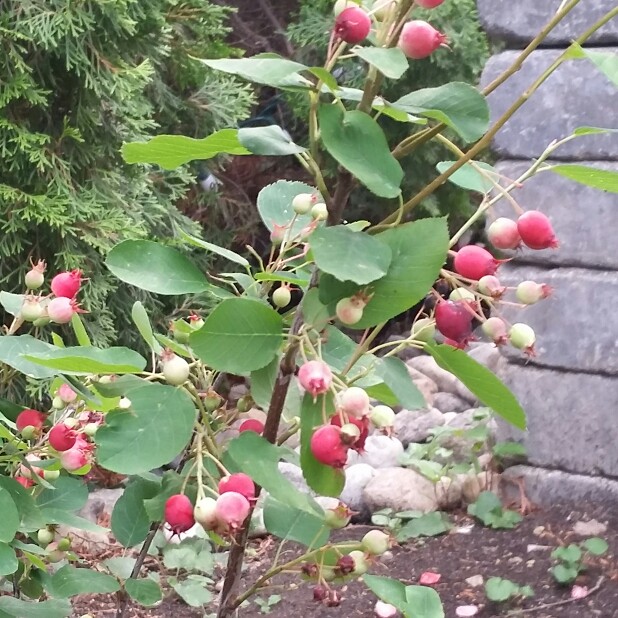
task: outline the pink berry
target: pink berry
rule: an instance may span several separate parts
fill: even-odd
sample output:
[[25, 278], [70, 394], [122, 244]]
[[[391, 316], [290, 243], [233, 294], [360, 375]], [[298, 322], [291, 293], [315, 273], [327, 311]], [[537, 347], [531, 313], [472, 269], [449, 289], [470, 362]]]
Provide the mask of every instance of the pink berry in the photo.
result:
[[85, 451], [78, 447], [74, 447], [60, 453], [60, 461], [63, 468], [69, 472], [73, 472], [82, 468], [90, 462], [89, 451]]
[[487, 236], [492, 245], [498, 249], [506, 250], [507, 249], [517, 249], [521, 244], [521, 238], [518, 229], [517, 222], [507, 218], [501, 217], [494, 221], [489, 227], [487, 231]]
[[316, 460], [326, 465], [336, 468], [343, 468], [347, 462], [348, 447], [341, 441], [341, 428], [333, 424], [322, 426], [316, 430], [311, 439], [310, 444], [311, 451]]
[[466, 341], [470, 336], [472, 332], [472, 324], [473, 316], [466, 306], [466, 301], [439, 301], [435, 310], [436, 329], [446, 338], [454, 341], [459, 344]]
[[76, 269], [75, 270], [59, 273], [51, 280], [51, 289], [54, 295], [58, 297], [63, 297], [71, 299], [75, 297], [79, 291], [83, 279], [81, 270]]
[[341, 299], [336, 306], [336, 314], [338, 319], [345, 325], [352, 325], [357, 323], [362, 319], [364, 310], [366, 303], [361, 300], [354, 297]]
[[330, 389], [332, 382], [332, 373], [328, 365], [323, 360], [313, 360], [303, 364], [300, 368], [298, 374], [298, 378], [301, 386], [315, 398], [317, 395], [325, 393]]
[[483, 323], [481, 327], [484, 333], [497, 345], [505, 344], [508, 338], [507, 327], [504, 321], [497, 317], [491, 317]]
[[235, 492], [227, 492], [220, 495], [216, 502], [215, 513], [218, 519], [225, 527], [227, 532], [233, 532], [242, 527], [251, 510], [250, 504], [246, 497], [239, 493]]
[[497, 299], [502, 297], [502, 296], [506, 290], [506, 286], [502, 286], [498, 278], [493, 275], [487, 275], [480, 278], [478, 282], [478, 289], [480, 293]]
[[487, 250], [476, 245], [468, 245], [461, 248], [457, 253], [454, 259], [454, 267], [457, 273], [466, 278], [473, 280], [478, 280], [487, 275], [493, 275], [496, 271], [500, 264], [500, 261], [495, 259]]
[[516, 296], [519, 301], [524, 304], [529, 305], [536, 303], [541, 300], [546, 298], [552, 294], [552, 288], [546, 284], [540, 284], [533, 281], [522, 281], [517, 287], [516, 292]]
[[46, 419], [46, 415], [39, 411], [31, 409], [26, 409], [19, 413], [15, 421], [17, 430], [21, 432], [25, 427], [34, 427], [37, 432], [41, 430]]
[[65, 403], [70, 403], [74, 402], [77, 398], [77, 394], [68, 384], [64, 383], [57, 389], [56, 395]]
[[440, 5], [445, 1], [443, 0], [416, 0], [416, 4], [420, 7], [428, 9], [434, 8]]
[[256, 419], [247, 419], [241, 423], [238, 429], [239, 433], [247, 431], [253, 432], [257, 433], [261, 435], [264, 430], [264, 423]]
[[361, 418], [369, 413], [369, 409], [370, 401], [366, 391], [359, 387], [350, 387], [339, 395], [339, 403], [344, 412], [357, 418]]
[[[349, 431], [349, 426], [347, 429], [347, 437], [340, 433], [340, 439], [347, 446], [351, 446], [352, 449], [358, 452], [363, 452], [366, 440], [369, 434], [369, 417], [366, 416], [360, 419], [352, 416], [348, 416], [348, 422], [342, 422], [341, 415], [336, 413], [330, 420], [330, 424], [343, 429], [344, 426], [354, 425], [359, 431], [358, 435], [354, 432]], [[352, 435], [356, 439], [349, 441], [345, 441], [350, 439]]]
[[447, 37], [425, 21], [419, 20], [414, 20], [405, 24], [401, 33], [398, 44], [407, 57], [414, 59], [422, 59], [430, 56], [433, 52], [446, 43]]
[[17, 476], [16, 475], [15, 480], [17, 482], [25, 488], [29, 488], [33, 486], [33, 481], [29, 478], [24, 477], [26, 476]]
[[75, 446], [77, 437], [76, 432], [65, 424], [60, 422], [51, 429], [48, 435], [48, 439], [49, 443], [56, 451], [61, 452], [67, 451]]
[[183, 494], [174, 494], [166, 501], [164, 509], [164, 519], [175, 534], [187, 531], [192, 528], [195, 523], [193, 512], [194, 508], [189, 498]]
[[66, 297], [57, 297], [50, 301], [47, 307], [47, 312], [50, 320], [58, 324], [65, 324], [71, 321], [72, 316], [77, 311], [77, 306], [74, 301]]
[[248, 500], [253, 500], [255, 497], [255, 486], [253, 480], [247, 475], [243, 473], [236, 473], [222, 478], [219, 482], [218, 487], [219, 494], [223, 494], [229, 492], [235, 492], [241, 494]]
[[555, 248], [559, 246], [558, 240], [556, 238], [550, 220], [542, 213], [538, 211], [528, 211], [519, 217], [517, 224], [519, 233], [525, 245], [532, 249], [539, 250], [550, 248]]
[[334, 31], [337, 37], [346, 43], [353, 44], [359, 43], [365, 39], [369, 34], [371, 29], [371, 19], [367, 13], [359, 7], [353, 6], [345, 9], [336, 17]]

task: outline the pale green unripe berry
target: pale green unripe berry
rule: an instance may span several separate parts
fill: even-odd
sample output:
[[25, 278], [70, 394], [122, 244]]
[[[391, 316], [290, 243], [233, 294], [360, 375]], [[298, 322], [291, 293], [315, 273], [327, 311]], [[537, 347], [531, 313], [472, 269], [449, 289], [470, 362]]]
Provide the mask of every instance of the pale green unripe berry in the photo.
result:
[[190, 373], [190, 367], [186, 360], [176, 355], [173, 355], [164, 360], [163, 365], [162, 372], [165, 379], [170, 385], [179, 386], [186, 382]]
[[391, 540], [389, 535], [379, 530], [371, 530], [361, 539], [361, 547], [368, 553], [372, 555], [382, 555], [391, 547]]
[[302, 193], [295, 196], [292, 201], [292, 207], [295, 213], [299, 215], [305, 215], [309, 213], [316, 202], [316, 198], [312, 194], [306, 193]]
[[511, 328], [509, 332], [509, 341], [513, 347], [522, 350], [532, 350], [536, 340], [536, 336], [534, 330], [529, 325], [522, 323], [516, 323]]
[[411, 332], [411, 336], [413, 340], [423, 342], [428, 342], [434, 339], [435, 333], [436, 332], [435, 321], [429, 318], [423, 318], [418, 320], [412, 325]]
[[274, 291], [272, 297], [273, 304], [277, 307], [281, 308], [285, 308], [290, 304], [291, 300], [291, 292], [288, 286], [281, 286]]
[[380, 429], [391, 428], [394, 424], [396, 413], [389, 407], [385, 405], [379, 405], [374, 407], [370, 417], [372, 424], [376, 427]]
[[462, 287], [458, 287], [451, 292], [449, 296], [449, 300], [454, 301], [466, 300], [467, 301], [475, 301], [476, 298], [473, 292], [466, 288]]
[[326, 204], [319, 202], [314, 205], [311, 209], [311, 215], [314, 220], [322, 221], [328, 219], [328, 210]]
[[353, 575], [358, 576], [365, 574], [369, 570], [369, 565], [365, 555], [361, 550], [355, 550], [350, 552], [349, 556], [353, 558], [355, 566], [353, 573]]
[[335, 17], [336, 17], [347, 8], [358, 6], [360, 5], [360, 1], [350, 0], [337, 0], [333, 7], [333, 12]]
[[47, 528], [43, 528], [38, 530], [37, 534], [37, 538], [38, 542], [42, 547], [46, 547], [48, 545], [53, 541], [55, 536], [54, 532]]

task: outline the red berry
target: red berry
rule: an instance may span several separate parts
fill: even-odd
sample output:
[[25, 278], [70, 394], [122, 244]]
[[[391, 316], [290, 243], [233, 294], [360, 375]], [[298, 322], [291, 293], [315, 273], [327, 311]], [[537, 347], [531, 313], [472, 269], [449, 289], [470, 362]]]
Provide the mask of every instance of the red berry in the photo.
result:
[[425, 21], [419, 20], [414, 20], [405, 24], [401, 33], [398, 44], [407, 57], [414, 59], [422, 59], [428, 57], [437, 49], [446, 43], [447, 37]]
[[183, 494], [172, 495], [165, 503], [164, 514], [164, 519], [175, 534], [187, 531], [195, 524], [194, 513], [193, 515], [194, 508], [189, 498]]
[[241, 423], [238, 429], [239, 433], [247, 431], [253, 432], [257, 433], [261, 435], [264, 430], [264, 423], [256, 419], [247, 419]]
[[317, 395], [325, 393], [330, 389], [332, 382], [332, 373], [328, 365], [323, 360], [315, 360], [304, 363], [299, 369], [298, 378], [301, 386], [315, 398]]
[[342, 41], [351, 44], [361, 43], [369, 34], [371, 29], [371, 20], [368, 14], [362, 8], [353, 6], [342, 11], [336, 18], [334, 32]]
[[50, 444], [56, 451], [61, 452], [71, 449], [76, 444], [77, 435], [74, 430], [63, 423], [59, 423], [51, 429], [48, 435], [48, 440]]
[[495, 259], [488, 251], [476, 245], [468, 245], [461, 248], [457, 253], [454, 259], [454, 267], [457, 273], [466, 278], [473, 280], [478, 280], [487, 275], [493, 275], [496, 271], [500, 264], [500, 261]]
[[251, 510], [251, 506], [246, 497], [236, 492], [231, 491], [220, 495], [216, 502], [215, 513], [218, 520], [226, 527], [228, 532], [233, 532], [242, 527]]
[[17, 430], [21, 432], [25, 427], [32, 426], [37, 430], [41, 430], [46, 419], [46, 415], [36, 410], [30, 409], [26, 409], [19, 413], [16, 419], [16, 424]]
[[[358, 428], [360, 432], [358, 437], [351, 446], [356, 452], [363, 452], [366, 440], [369, 434], [369, 417], [367, 416], [360, 418], [349, 415], [347, 424], [351, 424]], [[343, 427], [342, 426], [341, 414], [336, 414], [330, 419], [330, 424], [339, 428]]]
[[517, 222], [507, 218], [501, 217], [492, 223], [487, 230], [487, 236], [492, 245], [498, 249], [506, 250], [507, 249], [517, 249], [521, 244], [521, 238], [518, 229]]
[[224, 477], [219, 481], [218, 488], [219, 493], [222, 494], [229, 492], [235, 492], [241, 494], [248, 500], [253, 500], [255, 497], [255, 486], [253, 480], [247, 475], [243, 473], [237, 473]]
[[428, 9], [434, 8], [440, 5], [445, 1], [443, 0], [416, 0], [416, 4], [420, 7]]
[[58, 297], [63, 297], [71, 299], [76, 296], [81, 286], [82, 276], [82, 272], [77, 269], [71, 271], [58, 273], [51, 281], [51, 289], [54, 295]]
[[468, 340], [472, 332], [472, 324], [473, 316], [466, 306], [466, 301], [439, 301], [436, 307], [435, 312], [436, 327], [445, 338], [450, 339], [460, 344]]
[[33, 481], [30, 479], [23, 476], [17, 476], [16, 475], [15, 480], [17, 482], [25, 488], [29, 488], [33, 486]]
[[531, 249], [540, 250], [550, 248], [555, 248], [559, 246], [558, 240], [556, 238], [550, 220], [542, 213], [538, 211], [528, 211], [519, 217], [517, 224], [519, 233], [524, 243]]
[[326, 465], [336, 468], [343, 468], [347, 462], [348, 447], [341, 441], [341, 428], [333, 424], [322, 426], [316, 430], [311, 439], [310, 444], [311, 451], [314, 457], [320, 462]]

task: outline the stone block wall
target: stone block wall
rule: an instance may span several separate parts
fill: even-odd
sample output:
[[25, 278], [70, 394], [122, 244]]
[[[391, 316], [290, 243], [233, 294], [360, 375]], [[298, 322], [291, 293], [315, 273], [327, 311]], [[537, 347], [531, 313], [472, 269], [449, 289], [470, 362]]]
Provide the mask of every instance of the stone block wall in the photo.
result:
[[[505, 350], [502, 375], [528, 413], [529, 431], [525, 434], [502, 425], [501, 438], [523, 439], [528, 451], [528, 464], [543, 469], [557, 469], [569, 473], [560, 478], [568, 485], [570, 475], [579, 484], [583, 476], [602, 476], [618, 480], [618, 196], [590, 189], [544, 171], [513, 194], [524, 209], [540, 209], [551, 218], [561, 245], [559, 249], [535, 252], [523, 249], [511, 263], [502, 267], [502, 278], [508, 283], [529, 279], [550, 284], [556, 291], [551, 299], [525, 309], [518, 317], [537, 330], [539, 356], [527, 362]], [[608, 79], [585, 60], [564, 63], [499, 132], [492, 147], [499, 158], [498, 169], [508, 178], [517, 178], [551, 141], [568, 136], [577, 126], [618, 127], [618, 92]], [[562, 0], [477, 0], [481, 20], [490, 38], [505, 48], [490, 59], [481, 80], [485, 85], [503, 71], [558, 10]], [[583, 0], [567, 20], [554, 31], [541, 48], [534, 52], [517, 74], [489, 97], [492, 119], [496, 119], [522, 94], [570, 42], [617, 4], [615, 0]], [[554, 153], [555, 160], [577, 162], [618, 171], [618, 134], [582, 137], [572, 141]], [[590, 42], [596, 48], [618, 53], [618, 19], [611, 21]], [[498, 205], [498, 214], [513, 213], [508, 203]], [[542, 483], [543, 474], [528, 474], [535, 484]]]

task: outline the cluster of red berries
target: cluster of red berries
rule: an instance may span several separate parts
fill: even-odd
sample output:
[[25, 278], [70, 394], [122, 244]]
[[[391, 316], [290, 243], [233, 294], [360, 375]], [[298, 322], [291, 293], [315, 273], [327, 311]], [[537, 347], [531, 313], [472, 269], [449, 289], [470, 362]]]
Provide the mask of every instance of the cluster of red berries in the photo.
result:
[[40, 259], [25, 276], [25, 284], [29, 292], [24, 298], [20, 311], [19, 317], [26, 322], [31, 322], [36, 326], [43, 326], [50, 322], [65, 324], [69, 322], [74, 314], [83, 312], [76, 300], [77, 295], [84, 280], [81, 271], [77, 269], [59, 273], [53, 277], [50, 285], [52, 294], [47, 296], [37, 295], [33, 292], [43, 286], [46, 263]]
[[[104, 419], [100, 413], [84, 410], [79, 411], [80, 406], [77, 393], [67, 384], [63, 384], [57, 390], [51, 406], [57, 411], [67, 410], [68, 414], [61, 420], [49, 427], [49, 421], [52, 416], [33, 409], [26, 409], [19, 413], [16, 419], [16, 427], [23, 438], [34, 442], [36, 452], [25, 456], [30, 465], [20, 464], [16, 480], [26, 487], [33, 485], [32, 472], [47, 480], [54, 480], [60, 475], [59, 467], [69, 472], [81, 470], [92, 462], [94, 445], [91, 439], [95, 434]], [[42, 468], [35, 464], [55, 458], [59, 465]]]
[[[336, 38], [349, 44], [357, 44], [365, 40], [370, 34], [372, 27], [372, 14], [379, 22], [387, 17], [391, 9], [397, 5], [397, 0], [377, 0], [372, 11], [368, 12], [356, 4], [347, 0], [339, 0], [335, 5], [334, 11], [336, 18], [333, 32]], [[429, 56], [440, 47], [446, 46], [447, 37], [424, 20], [411, 20], [404, 25], [401, 31], [398, 43], [399, 48], [411, 59], [422, 59]], [[445, 0], [417, 0], [416, 4], [423, 8], [434, 8], [440, 5]]]

